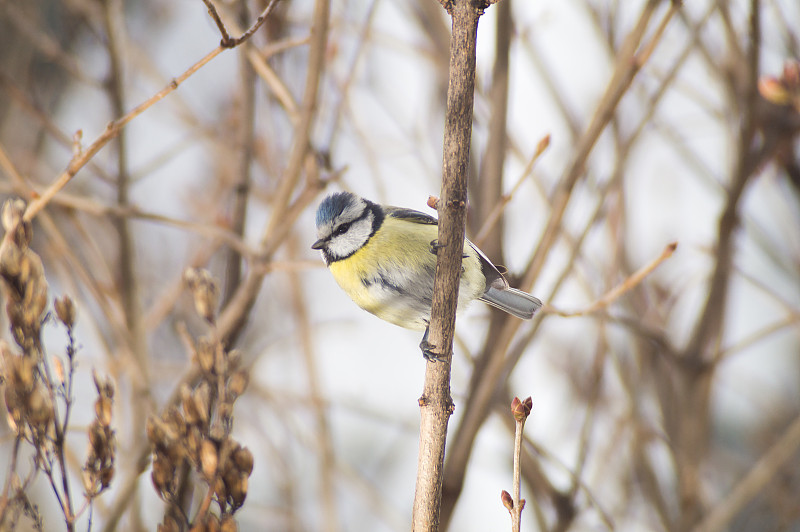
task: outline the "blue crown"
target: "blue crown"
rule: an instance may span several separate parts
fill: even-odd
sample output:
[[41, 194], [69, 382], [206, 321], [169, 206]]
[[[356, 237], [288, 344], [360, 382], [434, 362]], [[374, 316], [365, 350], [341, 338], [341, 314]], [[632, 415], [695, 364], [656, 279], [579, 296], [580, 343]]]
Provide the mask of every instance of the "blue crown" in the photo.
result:
[[321, 202], [316, 213], [316, 225], [319, 226], [339, 216], [348, 205], [353, 203], [355, 197], [352, 193], [346, 192], [339, 192], [330, 195]]

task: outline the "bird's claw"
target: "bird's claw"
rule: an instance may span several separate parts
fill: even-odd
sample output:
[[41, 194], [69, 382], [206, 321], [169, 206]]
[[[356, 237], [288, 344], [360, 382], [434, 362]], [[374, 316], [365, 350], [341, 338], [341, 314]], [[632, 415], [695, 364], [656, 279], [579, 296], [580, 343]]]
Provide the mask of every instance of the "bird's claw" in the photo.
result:
[[422, 354], [426, 361], [431, 362], [445, 362], [447, 359], [435, 352], [436, 346], [425, 340], [420, 343], [420, 347]]

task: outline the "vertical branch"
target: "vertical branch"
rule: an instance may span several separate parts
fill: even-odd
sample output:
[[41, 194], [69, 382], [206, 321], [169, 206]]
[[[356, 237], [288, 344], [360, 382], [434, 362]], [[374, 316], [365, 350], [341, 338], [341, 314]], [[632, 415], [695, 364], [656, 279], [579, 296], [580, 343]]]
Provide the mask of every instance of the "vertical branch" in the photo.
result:
[[[619, 103], [630, 87], [636, 75], [645, 63], [660, 40], [664, 28], [678, 8], [678, 3], [672, 4], [664, 15], [654, 35], [645, 45], [641, 46], [652, 16], [660, 4], [659, 0], [651, 0], [643, 6], [636, 24], [626, 38], [618, 55], [614, 73], [587, 130], [576, 144], [575, 155], [560, 179], [554, 194], [552, 212], [532, 258], [526, 268], [525, 276], [520, 285], [524, 288], [530, 287], [543, 267], [548, 252], [556, 243], [564, 216], [575, 186], [584, 173], [585, 166], [598, 139], [614, 115]], [[473, 381], [469, 392], [464, 414], [460, 422], [448, 460], [445, 481], [445, 498], [442, 511], [444, 524], [448, 522], [461, 491], [474, 440], [488, 413], [491, 399], [510, 373], [516, 359], [504, 359], [504, 355], [520, 325], [519, 321], [506, 320], [498, 337], [502, 339], [485, 352], [486, 362], [478, 361], [483, 367], [481, 378]]]
[[439, 205], [439, 246], [434, 287], [429, 339], [443, 363], [427, 363], [423, 394], [420, 400], [421, 412], [418, 469], [413, 514], [412, 531], [438, 530], [445, 445], [448, 421], [453, 409], [449, 386], [456, 310], [466, 221], [467, 179], [473, 113], [477, 26], [484, 5], [478, 5], [472, 0], [457, 0], [447, 5], [452, 18], [448, 96], [444, 135], [443, 182]]
[[[253, 157], [253, 151], [255, 119], [255, 87], [256, 77], [255, 72], [247, 57], [247, 49], [239, 49], [239, 62], [241, 85], [239, 113], [239, 156], [235, 179], [231, 229], [236, 235], [243, 238], [251, 183], [251, 173], [250, 169]], [[222, 289], [224, 307], [240, 284], [242, 271], [241, 263], [242, 259], [241, 254], [236, 249], [228, 248], [225, 261], [225, 274], [223, 290]], [[246, 26], [250, 18], [246, 0], [241, 0], [239, 6], [239, 22], [242, 26]]]
[[[138, 299], [138, 283], [135, 270], [135, 250], [128, 217], [120, 215], [114, 222], [118, 237], [118, 285], [126, 326], [128, 350], [137, 373], [132, 379], [131, 395], [132, 417], [129, 425], [133, 442], [138, 440], [147, 415], [147, 403], [144, 399], [148, 396], [149, 379], [145, 335]], [[107, 0], [102, 3], [110, 66], [107, 89], [111, 102], [113, 116], [118, 117], [125, 115], [124, 77], [122, 39], [122, 2], [118, 0]], [[127, 129], [121, 128], [116, 141], [117, 153], [117, 206], [124, 211], [130, 205], [129, 198], [130, 175], [128, 166], [127, 137]], [[132, 513], [134, 529], [139, 526], [139, 514], [135, 509]]]

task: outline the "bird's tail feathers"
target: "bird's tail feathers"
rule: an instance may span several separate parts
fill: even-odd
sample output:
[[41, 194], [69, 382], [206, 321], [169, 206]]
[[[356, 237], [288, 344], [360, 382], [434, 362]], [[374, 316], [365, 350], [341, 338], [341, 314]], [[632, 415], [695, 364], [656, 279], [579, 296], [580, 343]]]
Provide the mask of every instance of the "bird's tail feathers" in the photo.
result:
[[542, 302], [537, 298], [523, 291], [509, 287], [501, 289], [490, 286], [480, 299], [485, 302], [521, 319], [531, 319], [537, 310], [542, 307]]

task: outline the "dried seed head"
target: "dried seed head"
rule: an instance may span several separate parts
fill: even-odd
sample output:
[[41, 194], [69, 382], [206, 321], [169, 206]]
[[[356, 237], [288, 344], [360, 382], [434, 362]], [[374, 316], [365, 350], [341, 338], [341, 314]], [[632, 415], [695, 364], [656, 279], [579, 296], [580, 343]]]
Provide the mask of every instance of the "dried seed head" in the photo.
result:
[[228, 501], [228, 494], [227, 487], [225, 482], [222, 477], [217, 477], [215, 481], [214, 487], [216, 496], [218, 500], [223, 501]]
[[162, 415], [162, 419], [169, 428], [173, 432], [180, 437], [186, 434], [187, 429], [186, 425], [186, 421], [179, 411], [174, 405], [170, 405], [164, 412]]
[[209, 415], [211, 400], [211, 394], [210, 387], [206, 381], [202, 381], [197, 387], [192, 394], [192, 398], [200, 420], [204, 426], [207, 426], [209, 419]]
[[215, 314], [219, 296], [219, 292], [216, 284], [212, 276], [207, 270], [190, 268], [185, 271], [184, 276], [184, 280], [192, 293], [196, 312], [210, 323], [214, 323]]
[[108, 378], [100, 377], [94, 369], [92, 373], [94, 383], [97, 391], [100, 396], [113, 400], [114, 394], [115, 392], [113, 382]]
[[176, 520], [172, 516], [166, 515], [162, 523], [157, 526], [157, 532], [180, 532], [181, 529]]
[[226, 356], [228, 367], [232, 370], [236, 369], [240, 366], [242, 357], [241, 351], [237, 349], [233, 349], [228, 351]]
[[115, 468], [112, 466], [103, 467], [100, 471], [100, 483], [103, 490], [110, 486], [111, 481], [115, 473]]
[[30, 222], [24, 220], [24, 215], [26, 208], [26, 203], [22, 200], [17, 198], [6, 201], [3, 206], [2, 213], [2, 221], [3, 227], [7, 233], [12, 232], [12, 240], [20, 249], [25, 249], [30, 242], [32, 235], [32, 227]]
[[22, 221], [26, 207], [25, 202], [21, 199], [18, 198], [14, 199], [10, 199], [5, 202], [2, 209], [2, 223], [3, 227], [6, 232], [12, 230]]
[[173, 496], [175, 475], [176, 468], [172, 462], [162, 455], [155, 454], [152, 465], [151, 479], [157, 492], [162, 499], [170, 500]]
[[95, 403], [95, 412], [98, 422], [105, 427], [109, 427], [111, 423], [112, 413], [112, 402], [109, 398], [100, 396]]
[[37, 386], [28, 398], [28, 406], [29, 416], [28, 420], [32, 428], [37, 430], [43, 434], [47, 432], [47, 427], [53, 419], [54, 414], [53, 407], [47, 394], [41, 386]]
[[204, 439], [201, 445], [200, 454], [201, 468], [203, 473], [207, 479], [213, 478], [217, 470], [218, 460], [218, 450], [216, 444], [210, 440]]
[[74, 325], [76, 313], [75, 305], [70, 297], [65, 295], [61, 298], [56, 298], [54, 302], [55, 311], [58, 318], [68, 329], [71, 329]]
[[41, 260], [34, 252], [29, 249], [22, 251], [12, 243], [6, 246], [0, 259], [0, 274], [5, 282], [8, 297], [7, 312], [13, 336], [20, 347], [27, 353], [31, 352], [38, 346], [42, 319], [47, 305], [47, 285]]
[[215, 363], [215, 350], [216, 346], [207, 338], [200, 338], [195, 347], [195, 357], [198, 364], [203, 371], [208, 374], [213, 374]]
[[221, 528], [220, 532], [238, 532], [238, 526], [234, 517], [232, 514], [226, 514], [223, 518], [221, 524]]
[[238, 370], [230, 378], [228, 385], [228, 389], [233, 396], [234, 399], [241, 395], [245, 390], [249, 382], [249, 373], [245, 370]]
[[82, 480], [84, 488], [85, 493], [91, 497], [95, 492], [96, 480], [95, 471], [85, 468], [82, 471]]
[[200, 517], [194, 525], [190, 528], [190, 532], [219, 532], [221, 527], [218, 517], [211, 513], [209, 513], [204, 516]]
[[[232, 416], [232, 404], [228, 402], [224, 402], [217, 405], [217, 412], [220, 418], [224, 423], [230, 420]], [[211, 430], [212, 435], [218, 440], [224, 438], [224, 428], [221, 426], [215, 424], [215, 425]], [[223, 433], [217, 433], [220, 429]]]
[[190, 425], [195, 425], [200, 423], [202, 418], [197, 409], [196, 403], [195, 403], [192, 390], [186, 383], [181, 385], [180, 393], [181, 395], [181, 402], [186, 422]]
[[248, 476], [244, 475], [238, 475], [234, 482], [227, 484], [229, 495], [229, 501], [234, 508], [237, 509], [241, 507], [246, 499], [248, 488]]
[[238, 471], [249, 476], [252, 472], [254, 464], [254, 458], [252, 452], [246, 447], [240, 447], [233, 452], [233, 461]]

